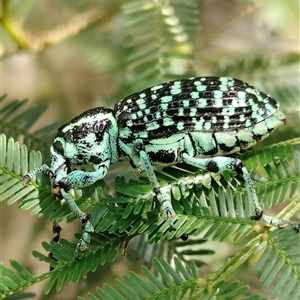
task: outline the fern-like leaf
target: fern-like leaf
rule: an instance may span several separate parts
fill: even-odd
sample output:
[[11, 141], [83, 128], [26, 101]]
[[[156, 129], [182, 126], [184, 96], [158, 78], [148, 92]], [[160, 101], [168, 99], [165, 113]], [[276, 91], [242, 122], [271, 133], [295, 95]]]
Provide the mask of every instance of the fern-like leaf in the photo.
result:
[[[15, 142], [11, 137], [7, 142], [6, 136], [2, 133], [0, 136], [0, 162], [1, 172], [0, 176], [1, 184], [1, 201], [8, 201], [9, 204], [22, 200], [24, 201], [33, 201], [38, 197], [38, 193], [36, 189], [31, 185], [25, 186], [22, 185], [22, 177], [28, 170], [28, 168], [35, 168], [41, 164], [41, 156], [40, 152], [31, 151], [29, 161], [28, 156], [27, 147], [24, 145], [20, 146], [19, 142]], [[31, 205], [35, 205], [32, 202]]]
[[[153, 263], [155, 268], [155, 274], [145, 267], [142, 267], [143, 278], [134, 272], [131, 272], [122, 278], [115, 281], [116, 289], [106, 283], [102, 289], [96, 288], [97, 295], [89, 294], [87, 299], [92, 300], [106, 299], [115, 300], [120, 300], [167, 299], [218, 299], [231, 300], [235, 299], [260, 300], [264, 299], [256, 295], [250, 297], [240, 298], [247, 291], [247, 287], [239, 287], [239, 283], [236, 281], [228, 284], [223, 281], [219, 282], [212, 287], [208, 281], [207, 283], [204, 279], [198, 278], [196, 265], [191, 261], [188, 266], [184, 265], [179, 259], [175, 258], [173, 266], [162, 259], [154, 259]], [[79, 299], [83, 300], [85, 299], [79, 296]]]
[[[41, 276], [36, 277], [32, 274], [19, 263], [15, 260], [11, 260], [10, 263], [12, 268], [9, 268], [2, 264], [0, 264], [1, 283], [0, 286], [0, 299], [4, 299], [9, 296], [20, 292], [25, 288], [27, 288], [49, 277], [49, 273], [46, 273]], [[20, 295], [20, 299], [23, 296], [32, 296], [32, 293], [24, 293]]]
[[[250, 234], [253, 230], [257, 230], [257, 224], [250, 220], [251, 212], [251, 204], [245, 201], [246, 191], [237, 178], [226, 172], [222, 174], [203, 174], [193, 167], [181, 165], [173, 169], [167, 169], [162, 173], [157, 173], [161, 185], [169, 189], [174, 207], [177, 212], [177, 232], [169, 232], [167, 223], [162, 220], [157, 209], [153, 209], [153, 193], [147, 178], [142, 178], [138, 181], [132, 180], [128, 183], [122, 178], [116, 178], [116, 194], [112, 196], [105, 193], [100, 183], [85, 189], [76, 191], [72, 196], [83, 210], [93, 207], [91, 219], [95, 229], [90, 246], [91, 250], [80, 254], [82, 259], [79, 263], [73, 260], [73, 253], [75, 245], [63, 240], [58, 243], [44, 244], [45, 250], [51, 252], [55, 261], [37, 252], [33, 252], [36, 257], [49, 263], [54, 268], [51, 274], [51, 279], [47, 287], [47, 293], [55, 284], [58, 291], [65, 283], [76, 282], [85, 275], [87, 271], [96, 269], [99, 265], [115, 259], [119, 249], [131, 239], [146, 232], [150, 243], [158, 242], [162, 237], [166, 240], [179, 239], [183, 234], [200, 235], [205, 239], [210, 238], [214, 240], [225, 241], [231, 237], [235, 240], [239, 240]], [[27, 172], [28, 165], [32, 168], [40, 165], [40, 155], [32, 150], [28, 163], [26, 147], [18, 144], [11, 139], [7, 142], [5, 135], [1, 135], [0, 140], [1, 155], [0, 159], [2, 171], [1, 178], [4, 187], [3, 192], [3, 200], [10, 202], [20, 201], [20, 208], [25, 209], [35, 207], [32, 211], [43, 217], [50, 213], [53, 220], [59, 220], [67, 218], [71, 221], [75, 218], [66, 205], [62, 205], [50, 195], [49, 181], [42, 180], [24, 187], [21, 184], [21, 175]], [[269, 185], [279, 186], [280, 201], [284, 200], [288, 195], [295, 201], [299, 194], [296, 187], [299, 186], [299, 154], [295, 153], [292, 160], [288, 162], [279, 160], [272, 153], [275, 148], [269, 147], [264, 154], [271, 159], [276, 177], [264, 178]], [[274, 198], [273, 188], [264, 190], [265, 198]], [[285, 179], [287, 173], [290, 179], [295, 181], [287, 187], [281, 180]], [[280, 158], [290, 158], [290, 150], [285, 150]], [[295, 141], [285, 143], [285, 149], [291, 149], [287, 144], [294, 145]], [[279, 264], [284, 273], [286, 266]], [[260, 190], [260, 184], [267, 186], [265, 182], [256, 185]], [[188, 264], [188, 260], [182, 260], [184, 265]], [[178, 252], [176, 257], [184, 257]], [[236, 264], [237, 268], [241, 260]]]
[[190, 67], [190, 62], [193, 57], [192, 52], [192, 38], [197, 33], [198, 27], [197, 8], [194, 0], [183, 1], [173, 0], [168, 2], [160, 1], [153, 1], [147, 2], [139, 0], [127, 1], [123, 6], [123, 11], [126, 18], [125, 26], [127, 34], [126, 38], [125, 47], [128, 52], [125, 63], [127, 70], [130, 70], [129, 77], [135, 80], [129, 80], [126, 84], [131, 87], [131, 91], [135, 91], [152, 83], [157, 83], [157, 80], [164, 81], [171, 78], [178, 78], [182, 74], [187, 76], [186, 72]]
[[116, 284], [118, 291], [109, 285], [105, 285], [103, 289], [97, 289], [97, 296], [89, 295], [88, 299], [116, 299], [120, 300], [133, 299], [137, 300], [146, 299], [182, 299], [188, 295], [191, 297], [197, 289], [197, 269], [195, 264], [191, 263], [188, 268], [182, 264], [178, 259], [175, 259], [175, 263], [176, 267], [174, 268], [163, 259], [157, 260], [155, 259], [153, 263], [161, 279], [157, 278], [150, 270], [145, 267], [142, 267], [142, 272], [144, 276], [142, 277], [131, 271], [128, 275], [124, 276], [122, 280], [116, 280]]
[[0, 127], [3, 133], [7, 136], [12, 137], [17, 140], [17, 139], [22, 140], [29, 150], [38, 149], [44, 154], [49, 153], [49, 145], [54, 135], [54, 131], [57, 127], [57, 124], [54, 123], [50, 125], [44, 127], [32, 133], [28, 131], [32, 125], [36, 122], [45, 111], [47, 107], [39, 105], [40, 106], [32, 106], [26, 109], [27, 100], [16, 100], [6, 103], [4, 101], [7, 96], [2, 96], [0, 99], [1, 110], [0, 111]]
[[[279, 297], [280, 300], [289, 299], [298, 299], [300, 296], [299, 281], [300, 283], [300, 270], [299, 272], [300, 265], [299, 256], [300, 258], [299, 236], [295, 237], [295, 233], [294, 230], [275, 230], [267, 237], [266, 242], [267, 245], [262, 255], [255, 268], [255, 271], [262, 273], [260, 279], [265, 287], [275, 284], [275, 287], [271, 294], [271, 298]], [[300, 203], [300, 197], [298, 197], [298, 203]]]
[[[269, 92], [281, 90], [281, 86], [287, 86], [297, 84], [297, 76], [289, 76], [284, 79], [284, 75], [287, 69], [294, 68], [295, 72], [297, 71], [299, 60], [299, 52], [281, 52], [270, 55], [262, 55], [261, 53], [249, 55], [249, 53], [237, 55], [233, 57], [231, 56], [226, 56], [219, 60], [213, 62], [213, 72], [217, 74], [221, 74], [224, 76], [230, 76], [230, 74], [236, 74], [237, 77], [242, 78], [248, 78], [255, 86], [259, 86], [264, 90], [270, 90]], [[278, 67], [274, 73], [274, 63], [275, 59]], [[276, 96], [279, 94], [275, 92]], [[279, 85], [275, 84], [276, 81]], [[279, 97], [280, 100], [283, 97]], [[287, 80], [287, 82], [283, 81]]]

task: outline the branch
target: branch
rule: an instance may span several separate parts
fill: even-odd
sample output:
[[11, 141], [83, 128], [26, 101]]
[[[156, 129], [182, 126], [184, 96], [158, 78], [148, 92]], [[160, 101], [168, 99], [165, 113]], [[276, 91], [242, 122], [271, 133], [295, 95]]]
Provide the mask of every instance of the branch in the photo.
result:
[[[84, 30], [93, 24], [97, 23], [97, 22], [106, 20], [108, 16], [108, 13], [111, 14], [113, 10], [112, 9], [109, 12], [105, 10], [105, 14], [99, 10], [93, 9], [83, 13], [73, 18], [67, 22], [56, 27], [52, 29], [41, 33], [36, 36], [34, 36], [28, 33], [15, 22], [12, 19], [10, 15], [7, 10], [3, 12], [2, 21], [3, 26], [18, 46], [18, 50], [27, 50], [35, 52], [39, 52], [45, 49], [46, 47], [57, 44], [71, 37], [76, 36], [80, 32]], [[3, 49], [1, 50], [0, 57], [3, 57], [12, 53], [7, 52]]]

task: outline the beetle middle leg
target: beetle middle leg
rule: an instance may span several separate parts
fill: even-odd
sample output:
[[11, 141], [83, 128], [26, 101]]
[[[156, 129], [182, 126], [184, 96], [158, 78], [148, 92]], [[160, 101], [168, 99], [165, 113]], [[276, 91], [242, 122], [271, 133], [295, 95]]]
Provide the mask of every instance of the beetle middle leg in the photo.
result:
[[144, 148], [143, 142], [140, 140], [135, 140], [135, 152], [139, 157], [142, 163], [142, 167], [145, 171], [153, 188], [153, 191], [161, 205], [161, 212], [164, 219], [168, 220], [169, 224], [169, 231], [176, 230], [174, 223], [174, 219], [176, 215], [171, 203], [170, 192], [165, 190], [165, 189], [160, 187], [152, 166], [149, 157]]

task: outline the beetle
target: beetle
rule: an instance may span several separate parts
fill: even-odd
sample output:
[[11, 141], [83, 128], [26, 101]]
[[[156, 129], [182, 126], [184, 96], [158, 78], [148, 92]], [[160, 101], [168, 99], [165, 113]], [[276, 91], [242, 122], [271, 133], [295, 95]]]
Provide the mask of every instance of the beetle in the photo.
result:
[[210, 172], [219, 172], [225, 170], [234, 171], [242, 176], [245, 181], [248, 197], [254, 208], [252, 220], [262, 219], [268, 224], [281, 227], [288, 223], [298, 231], [300, 225], [289, 220], [276, 219], [263, 214], [249, 173], [240, 159], [229, 156], [249, 148], [269, 135], [274, 129], [285, 124], [286, 118], [279, 108], [278, 101], [241, 80], [223, 77], [196, 77], [171, 81], [153, 86], [128, 96], [117, 103], [113, 109], [99, 107], [86, 111], [58, 129], [57, 134], [50, 149], [51, 155], [51, 166], [44, 165], [24, 175], [22, 183], [27, 184], [35, 174], [42, 172], [50, 177], [52, 192], [57, 196], [64, 199], [71, 209], [85, 225], [84, 233], [76, 246], [74, 257], [79, 260], [79, 250], [84, 249], [90, 241], [90, 234], [94, 230], [87, 214], [81, 211], [68, 193], [73, 188], [81, 188], [91, 185], [105, 176], [111, 164], [124, 160], [128, 160], [137, 173], [146, 172], [155, 195], [160, 203], [163, 218], [169, 221], [169, 230], [177, 230], [174, 223], [175, 212], [170, 201], [170, 194], [161, 188], [154, 172], [153, 166], [168, 166], [183, 162]]

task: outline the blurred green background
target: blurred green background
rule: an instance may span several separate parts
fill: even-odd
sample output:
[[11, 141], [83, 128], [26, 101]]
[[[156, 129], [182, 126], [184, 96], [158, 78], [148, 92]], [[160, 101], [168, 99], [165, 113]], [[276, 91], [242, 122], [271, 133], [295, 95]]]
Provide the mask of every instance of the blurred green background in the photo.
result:
[[[299, 79], [299, 0], [250, 1], [216, 0], [187, 1], [194, 4], [195, 11], [181, 12], [182, 19], [168, 10], [155, 16], [141, 15], [142, 21], [134, 10], [134, 3], [143, 3], [145, 10], [160, 1], [123, 1], [87, 0], [83, 1], [35, 0], [2, 0], [1, 18], [1, 94], [7, 94], [4, 104], [17, 99], [28, 99], [27, 107], [36, 104], [48, 104], [47, 110], [31, 131], [55, 122], [62, 124], [85, 110], [98, 106], [112, 107], [119, 99], [142, 88], [171, 79], [193, 75], [202, 76], [226, 76], [238, 78], [250, 83], [277, 99], [288, 118], [288, 125], [279, 130], [265, 143], [284, 140], [298, 136], [300, 128]], [[16, 205], [9, 206], [1, 203], [1, 261], [7, 264], [10, 258], [18, 260], [36, 275], [48, 271], [48, 266], [35, 260], [30, 253], [33, 249], [43, 251], [39, 242], [52, 239], [51, 223], [18, 209]], [[106, 266], [80, 283], [64, 287], [60, 293], [46, 296], [42, 293], [45, 282], [28, 290], [38, 293], [35, 299], [74, 299], [78, 294], [85, 296], [87, 291], [94, 291], [95, 286], [101, 286], [104, 282], [109, 283], [131, 270], [139, 271], [140, 263], [131, 261], [121, 256], [114, 264]], [[217, 269], [218, 265], [232, 253], [233, 248], [230, 244], [212, 256], [204, 258], [209, 270]], [[173, 36], [179, 43], [164, 40], [168, 35], [160, 23], [179, 23]], [[62, 224], [64, 238], [72, 240], [74, 231], [70, 224]], [[257, 278], [252, 278], [254, 293]], [[172, 7], [174, 1], [162, 1]], [[206, 247], [218, 248], [218, 243]], [[191, 15], [193, 19], [188, 19], [185, 15]], [[165, 53], [157, 53], [163, 48]], [[181, 27], [181, 22], [187, 33]]]

